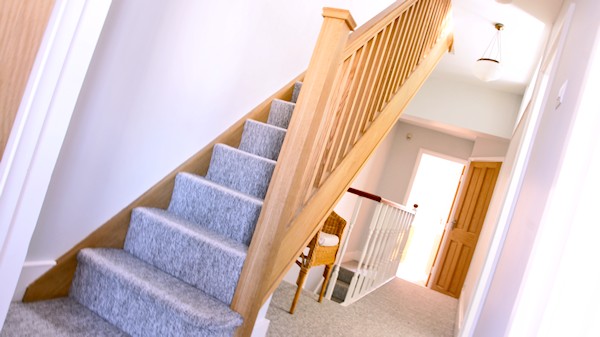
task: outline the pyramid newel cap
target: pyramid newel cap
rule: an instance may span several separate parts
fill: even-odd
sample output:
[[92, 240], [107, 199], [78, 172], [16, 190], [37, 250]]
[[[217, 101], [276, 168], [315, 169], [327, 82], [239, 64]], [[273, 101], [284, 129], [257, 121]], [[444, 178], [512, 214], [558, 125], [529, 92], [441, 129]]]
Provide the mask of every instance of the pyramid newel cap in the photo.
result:
[[328, 7], [324, 7], [322, 16], [325, 18], [335, 18], [339, 19], [344, 20], [351, 31], [355, 29], [357, 25], [354, 19], [349, 11], [344, 9], [332, 8]]

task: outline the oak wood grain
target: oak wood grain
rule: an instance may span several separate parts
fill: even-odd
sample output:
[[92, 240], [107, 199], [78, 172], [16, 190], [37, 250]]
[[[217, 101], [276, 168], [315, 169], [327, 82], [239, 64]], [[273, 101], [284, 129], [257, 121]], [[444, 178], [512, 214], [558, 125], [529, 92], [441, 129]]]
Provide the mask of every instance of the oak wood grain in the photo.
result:
[[0, 158], [2, 158], [11, 130], [35, 60], [36, 55], [42, 40], [55, 0], [0, 0], [0, 126]]

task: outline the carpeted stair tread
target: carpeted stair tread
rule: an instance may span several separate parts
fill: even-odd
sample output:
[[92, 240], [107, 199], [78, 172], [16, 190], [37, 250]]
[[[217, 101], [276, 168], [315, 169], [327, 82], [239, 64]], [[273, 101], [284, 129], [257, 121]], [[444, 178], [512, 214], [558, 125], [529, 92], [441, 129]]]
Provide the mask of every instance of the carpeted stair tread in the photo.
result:
[[78, 265], [71, 289], [70, 296], [122, 330], [134, 336], [229, 336], [242, 322], [241, 316], [231, 310], [228, 306], [197, 289], [171, 276], [119, 249], [82, 249], [78, 255]]
[[295, 107], [295, 103], [285, 101], [278, 99], [274, 99], [271, 104], [270, 111], [267, 123], [282, 128], [287, 129], [289, 125], [293, 111]]
[[349, 287], [349, 283], [347, 283], [338, 279], [334, 288], [334, 290], [332, 294], [332, 299], [337, 299], [336, 303], [337, 302], [342, 302], [345, 300]]
[[350, 284], [353, 276], [354, 276], [354, 272], [350, 270], [343, 267], [340, 267], [338, 276], [338, 280], [344, 281], [345, 282], [349, 284], [349, 282]]
[[72, 299], [67, 297], [53, 300], [28, 303], [15, 302], [11, 303], [4, 325], [0, 333], [0, 337], [29, 337], [50, 336], [73, 337], [103, 337], [107, 336], [122, 337], [130, 336]]
[[245, 124], [239, 148], [240, 150], [273, 160], [277, 160], [284, 138], [286, 134], [286, 130], [282, 128], [265, 123], [252, 120], [247, 120]]
[[242, 244], [175, 216], [162, 209], [150, 208], [137, 208], [132, 211], [131, 221], [124, 247], [125, 251], [167, 273], [178, 278], [227, 304], [231, 303], [247, 252], [247, 247]]
[[211, 160], [206, 177], [209, 180], [238, 191], [264, 200], [264, 198], [275, 167], [276, 162], [272, 160], [250, 153], [222, 144], [216, 144], [213, 149]]
[[291, 102], [296, 103], [302, 86], [302, 82], [296, 82], [294, 85], [294, 87], [292, 95]]
[[168, 211], [184, 219], [204, 227], [243, 244], [249, 246], [262, 206], [262, 200], [223, 186], [199, 176], [188, 173], [180, 173], [176, 176], [174, 189]]

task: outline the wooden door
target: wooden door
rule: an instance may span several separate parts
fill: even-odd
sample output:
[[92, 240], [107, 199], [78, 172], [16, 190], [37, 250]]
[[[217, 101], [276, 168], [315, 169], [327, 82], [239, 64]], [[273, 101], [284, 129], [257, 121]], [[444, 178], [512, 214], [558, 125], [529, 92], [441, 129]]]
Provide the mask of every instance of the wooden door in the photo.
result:
[[479, 236], [491, 198], [501, 165], [501, 162], [471, 162], [457, 206], [453, 213], [451, 225], [445, 237], [445, 241], [436, 261], [436, 265], [430, 279], [430, 288], [445, 294], [458, 298], [460, 294]]

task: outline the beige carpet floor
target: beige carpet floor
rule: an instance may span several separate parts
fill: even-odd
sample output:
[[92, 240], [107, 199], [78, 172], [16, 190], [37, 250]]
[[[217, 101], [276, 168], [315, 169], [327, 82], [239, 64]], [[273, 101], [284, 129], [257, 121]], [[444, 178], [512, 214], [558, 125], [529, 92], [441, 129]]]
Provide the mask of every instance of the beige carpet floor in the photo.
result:
[[457, 306], [457, 300], [453, 298], [400, 279], [395, 279], [350, 306], [344, 307], [334, 302], [325, 300], [321, 303], [316, 302], [317, 296], [305, 291], [300, 298], [294, 316], [288, 313], [296, 286], [285, 282], [281, 284], [275, 292], [266, 317], [271, 321], [268, 333], [268, 337], [289, 336], [341, 336], [345, 337], [362, 336], [443, 337], [452, 337]]

